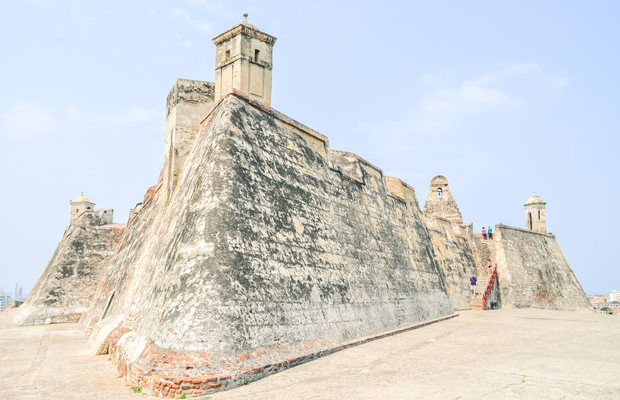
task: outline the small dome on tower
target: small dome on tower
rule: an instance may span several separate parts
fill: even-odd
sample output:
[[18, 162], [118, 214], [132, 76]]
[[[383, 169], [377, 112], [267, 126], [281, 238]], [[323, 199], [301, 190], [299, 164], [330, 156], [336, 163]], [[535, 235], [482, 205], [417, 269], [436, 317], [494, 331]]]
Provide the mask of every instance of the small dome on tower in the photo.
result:
[[90, 202], [90, 200], [83, 196], [83, 193], [72, 202]]
[[546, 204], [546, 203], [540, 196], [536, 195], [536, 192], [534, 192], [533, 196], [530, 197], [524, 205], [535, 204]]
[[248, 14], [246, 11], [243, 15], [243, 21], [240, 23], [243, 25], [251, 28], [255, 30], [259, 30], [257, 27], [252, 24], [249, 23], [247, 19], [248, 15]]

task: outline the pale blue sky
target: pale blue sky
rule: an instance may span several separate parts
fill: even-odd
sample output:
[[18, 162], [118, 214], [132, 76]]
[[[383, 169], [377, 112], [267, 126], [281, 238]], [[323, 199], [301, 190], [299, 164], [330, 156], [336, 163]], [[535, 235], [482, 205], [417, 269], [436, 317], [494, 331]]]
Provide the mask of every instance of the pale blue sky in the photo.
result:
[[115, 208], [116, 221], [125, 223], [129, 209], [142, 199], [147, 188], [156, 183], [163, 160], [165, 99], [176, 78], [214, 81], [214, 46], [210, 39], [240, 21], [247, 10], [251, 24], [279, 38], [274, 48], [273, 107], [328, 136], [332, 148], [354, 152], [383, 169], [386, 175], [399, 177], [414, 186], [421, 204], [427, 197], [430, 178], [439, 173], [447, 176], [465, 221], [474, 223], [476, 230], [497, 223], [525, 227], [523, 204], [534, 190], [547, 201], [548, 230], [554, 233], [588, 295], [620, 288], [620, 271], [617, 253], [619, 215], [618, 147], [620, 2], [614, 1], [350, 1], [157, 1], [115, 1], [5, 0], [0, 3], [0, 82], [3, 94], [0, 98], [1, 187], [0, 284], [10, 291], [16, 280], [29, 291], [58, 243], [69, 220], [69, 201], [82, 192], [100, 207]]

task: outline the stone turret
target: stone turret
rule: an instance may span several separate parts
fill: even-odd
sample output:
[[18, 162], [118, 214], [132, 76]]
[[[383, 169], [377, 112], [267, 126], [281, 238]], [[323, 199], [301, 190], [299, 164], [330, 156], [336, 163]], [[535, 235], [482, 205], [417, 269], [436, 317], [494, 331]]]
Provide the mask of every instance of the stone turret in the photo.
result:
[[163, 187], [167, 199], [174, 190], [181, 175], [188, 155], [199, 132], [200, 122], [213, 107], [214, 103], [214, 83], [184, 79], [177, 79], [168, 96], [167, 101], [165, 148], [163, 175]]
[[272, 49], [277, 39], [273, 36], [263, 33], [247, 21], [248, 14], [244, 13], [244, 20], [230, 29], [214, 38], [213, 41], [216, 46], [216, 70], [215, 97], [216, 101], [234, 88], [270, 107], [271, 103], [272, 79]]
[[431, 179], [430, 191], [424, 206], [424, 213], [427, 215], [434, 215], [448, 220], [453, 223], [462, 224], [463, 222], [462, 216], [452, 195], [449, 188], [449, 183], [447, 177], [440, 175], [438, 175]]
[[546, 226], [546, 210], [545, 212], [546, 203], [543, 199], [534, 192], [534, 195], [530, 197], [524, 205], [525, 206], [526, 220], [526, 229], [541, 233], [547, 233]]
[[83, 193], [74, 200], [70, 202], [71, 207], [70, 216], [70, 225], [72, 225], [75, 221], [84, 211], [89, 210], [94, 210], [95, 203], [90, 202], [88, 198], [84, 197]]

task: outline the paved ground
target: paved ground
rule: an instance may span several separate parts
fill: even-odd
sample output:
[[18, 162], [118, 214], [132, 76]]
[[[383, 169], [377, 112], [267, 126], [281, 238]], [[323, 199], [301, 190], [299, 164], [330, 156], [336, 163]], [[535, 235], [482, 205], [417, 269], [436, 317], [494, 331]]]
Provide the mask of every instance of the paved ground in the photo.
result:
[[[620, 317], [603, 315], [535, 310], [500, 310], [496, 311], [463, 311], [459, 317], [427, 327], [362, 345], [289, 370], [243, 387], [205, 397], [210, 400], [241, 399], [390, 399], [620, 399], [620, 347], [617, 339], [620, 326]], [[124, 385], [106, 356], [97, 357], [86, 355], [85, 339], [79, 336], [76, 324], [54, 325], [19, 328], [0, 318], [0, 399], [138, 399], [146, 397], [133, 393]], [[25, 386], [37, 386], [32, 390], [18, 390]]]

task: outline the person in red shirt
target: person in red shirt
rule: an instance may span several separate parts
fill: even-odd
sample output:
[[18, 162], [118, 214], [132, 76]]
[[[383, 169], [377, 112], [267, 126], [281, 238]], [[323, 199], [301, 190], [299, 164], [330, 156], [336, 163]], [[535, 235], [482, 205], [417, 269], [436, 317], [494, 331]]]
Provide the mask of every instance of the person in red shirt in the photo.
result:
[[482, 231], [483, 239], [486, 240], [487, 240], [487, 232], [485, 228], [483, 226]]

